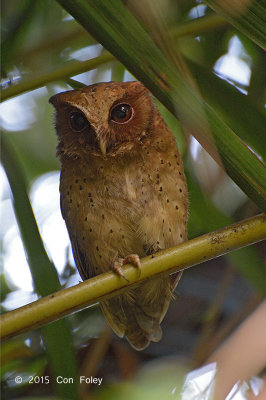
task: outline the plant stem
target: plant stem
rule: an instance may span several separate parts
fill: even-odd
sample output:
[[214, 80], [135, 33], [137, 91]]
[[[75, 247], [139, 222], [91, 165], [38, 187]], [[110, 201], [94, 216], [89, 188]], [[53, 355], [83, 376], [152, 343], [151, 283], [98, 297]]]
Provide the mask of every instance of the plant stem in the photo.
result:
[[180, 37], [189, 36], [197, 36], [201, 34], [228, 24], [225, 18], [221, 16], [216, 14], [211, 14], [213, 15], [208, 15], [203, 17], [194, 19], [186, 23], [182, 24], [175, 28], [170, 30], [172, 37], [176, 39]]
[[101, 56], [82, 62], [69, 62], [64, 64], [64, 66], [55, 70], [39, 76], [34, 77], [29, 80], [22, 81], [22, 82], [7, 89], [2, 91], [2, 101], [3, 101], [27, 91], [33, 90], [46, 85], [51, 82], [65, 79], [96, 68], [103, 64], [113, 60], [114, 58], [110, 53], [104, 52]]
[[129, 281], [128, 282], [111, 271], [97, 276], [75, 286], [67, 289], [61, 290], [35, 302], [5, 314], [1, 316], [2, 324], [1, 335], [3, 339], [7, 339], [26, 331], [41, 326], [94, 303], [113, 296], [146, 280], [163, 275], [167, 275], [177, 271], [183, 270], [197, 264], [219, 256], [231, 251], [251, 244], [264, 239], [266, 236], [266, 222], [265, 213], [257, 216], [190, 240], [170, 249], [162, 251], [153, 255], [146, 257], [141, 260], [141, 276], [138, 278], [138, 272], [135, 267], [128, 265], [124, 267], [124, 271]]

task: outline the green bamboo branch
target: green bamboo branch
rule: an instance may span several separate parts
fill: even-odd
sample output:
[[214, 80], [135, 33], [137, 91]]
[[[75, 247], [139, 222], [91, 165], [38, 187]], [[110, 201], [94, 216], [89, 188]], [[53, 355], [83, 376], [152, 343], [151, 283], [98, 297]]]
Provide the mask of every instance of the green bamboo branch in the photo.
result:
[[129, 264], [124, 267], [124, 272], [128, 278], [128, 282], [111, 271], [100, 275], [83, 282], [73, 287], [62, 290], [52, 294], [35, 302], [5, 314], [1, 316], [1, 338], [4, 340], [15, 336], [21, 333], [51, 322], [94, 303], [119, 294], [124, 290], [132, 287], [148, 279], [186, 269], [192, 266], [224, 254], [231, 251], [251, 244], [264, 239], [266, 236], [266, 221], [265, 214], [260, 215], [240, 222], [219, 230], [204, 235], [185, 242], [173, 248], [159, 252], [153, 255], [146, 257], [141, 260], [141, 275], [139, 278], [137, 269]]
[[219, 28], [228, 24], [227, 20], [222, 16], [215, 14], [211, 14], [213, 15], [208, 15], [198, 18], [192, 20], [183, 24], [180, 24], [177, 28], [170, 29], [170, 33], [172, 37], [176, 39], [181, 37], [192, 36], [197, 36], [208, 31]]
[[46, 85], [52, 82], [66, 79], [71, 76], [77, 75], [84, 72], [94, 69], [108, 62], [113, 60], [114, 58], [110, 53], [104, 52], [101, 56], [82, 62], [74, 62], [72, 61], [64, 64], [64, 66], [52, 71], [45, 74], [38, 75], [30, 79], [22, 81], [22, 82], [7, 89], [2, 91], [2, 102], [10, 98], [31, 90], [33, 90]]

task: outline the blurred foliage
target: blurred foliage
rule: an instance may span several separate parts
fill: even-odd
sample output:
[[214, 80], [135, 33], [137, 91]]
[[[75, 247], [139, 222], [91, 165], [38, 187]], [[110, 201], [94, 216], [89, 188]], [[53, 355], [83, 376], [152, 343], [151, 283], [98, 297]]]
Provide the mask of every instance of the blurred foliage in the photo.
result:
[[[122, 341], [104, 334], [105, 324], [98, 305], [71, 316], [56, 326], [48, 325], [41, 331], [35, 331], [2, 344], [1, 385], [2, 399], [27, 398], [88, 398], [88, 392], [96, 398], [166, 398], [165, 392], [173, 390], [173, 386], [181, 386], [185, 371], [207, 355], [206, 346], [198, 349], [199, 359], [193, 358], [194, 347], [200, 340], [206, 321], [206, 316], [230, 270], [233, 275], [212, 323], [215, 334], [206, 339], [209, 344], [218, 345], [213, 336], [223, 339], [257, 302], [264, 289], [263, 276], [265, 272], [260, 244], [234, 252], [223, 258], [212, 262], [212, 268], [198, 268], [199, 272], [187, 271], [178, 288], [179, 296], [174, 315], [178, 314], [179, 320], [174, 322], [170, 311], [164, 326], [165, 340], [138, 355]], [[108, 43], [107, 50], [116, 49], [113, 53], [118, 59], [103, 51], [102, 45], [57, 3], [73, 6], [78, 16], [78, 5], [85, 2], [26, 0], [15, 2], [3, 0], [1, 17], [2, 37], [1, 80], [3, 97], [10, 97], [2, 106], [2, 126], [13, 157], [13, 172], [9, 172], [5, 159], [9, 157], [7, 152], [3, 155], [7, 176], [11, 174], [18, 193], [13, 192], [14, 202], [22, 205], [20, 198], [22, 193], [30, 210], [31, 206], [27, 195], [36, 179], [48, 172], [60, 169], [55, 155], [56, 139], [53, 126], [52, 108], [48, 103], [49, 96], [57, 92], [106, 80], [130, 80], [138, 70], [136, 66], [128, 71], [122, 63], [124, 57], [117, 43], [111, 40], [111, 32], [106, 29], [104, 43]], [[173, 61], [169, 55], [174, 53], [175, 67], [180, 72], [184, 68], [185, 74], [197, 88], [205, 102], [234, 133], [263, 160], [266, 152], [264, 112], [265, 94], [264, 75], [265, 55], [260, 47], [265, 41], [261, 23], [263, 2], [257, 0], [241, 14], [229, 15], [227, 10], [218, 10], [211, 1], [202, 2], [194, 0], [163, 0], [138, 8], [147, 1], [107, 2], [115, 7], [126, 7], [139, 22], [151, 39], [163, 52], [171, 69]], [[185, 162], [190, 198], [189, 238], [191, 238], [256, 214], [260, 210], [231, 180], [228, 176], [190, 136], [184, 134], [184, 126], [157, 100], [158, 106], [174, 134]], [[40, 256], [53, 265], [45, 252], [41, 236], [37, 239], [35, 217], [22, 214], [18, 220], [22, 237], [28, 235], [25, 246], [36, 289], [42, 287], [52, 290], [52, 279], [43, 263], [43, 271], [38, 271]], [[1, 278], [1, 312], [7, 311], [5, 300], [20, 294], [3, 272]], [[77, 393], [78, 376], [103, 376], [103, 386], [87, 385]], [[62, 285], [73, 284], [74, 271], [66, 256], [66, 268], [59, 278]], [[63, 371], [70, 376], [75, 375], [75, 385], [56, 385], [55, 377]], [[49, 385], [29, 384], [29, 376], [49, 376]], [[173, 363], [160, 357], [175, 353], [178, 360]], [[231, 75], [218, 68], [226, 63], [235, 74]], [[38, 242], [40, 246], [33, 261], [29, 255]], [[250, 74], [250, 79], [241, 80], [241, 67]], [[24, 378], [19, 386], [14, 380], [18, 374]], [[125, 60], [125, 65], [134, 64], [134, 55], [132, 60]], [[74, 373], [75, 369], [74, 352], [76, 357], [78, 372]], [[252, 17], [252, 31], [245, 29], [251, 21]], [[123, 23], [123, 14], [116, 17]], [[95, 13], [99, 21], [103, 15]], [[171, 348], [171, 334], [175, 339]], [[93, 369], [89, 362], [91, 358], [94, 364]], [[216, 14], [206, 4], [214, 7]], [[7, 251], [3, 248], [3, 260]], [[157, 366], [147, 362], [154, 360]], [[236, 304], [243, 308], [237, 311]], [[131, 44], [134, 53], [134, 40]]]

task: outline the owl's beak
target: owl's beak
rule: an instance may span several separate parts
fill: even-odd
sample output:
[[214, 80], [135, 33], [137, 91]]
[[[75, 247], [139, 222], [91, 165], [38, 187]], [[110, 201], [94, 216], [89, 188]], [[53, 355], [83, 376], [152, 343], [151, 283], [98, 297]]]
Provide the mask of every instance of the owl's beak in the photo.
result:
[[104, 139], [102, 138], [97, 139], [99, 140], [99, 145], [102, 155], [105, 156], [106, 154], [106, 143]]

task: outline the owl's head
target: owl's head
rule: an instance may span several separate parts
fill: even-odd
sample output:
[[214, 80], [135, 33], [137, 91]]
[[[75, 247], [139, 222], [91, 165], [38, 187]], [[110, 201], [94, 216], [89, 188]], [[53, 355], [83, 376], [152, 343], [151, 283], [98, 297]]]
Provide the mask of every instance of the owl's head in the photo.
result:
[[91, 153], [103, 157], [110, 155], [129, 151], [137, 144], [141, 144], [150, 134], [154, 110], [154, 104], [149, 92], [140, 82], [110, 82], [108, 83], [98, 83], [81, 89], [68, 91], [54, 95], [49, 100], [56, 109], [56, 128], [59, 140], [58, 151], [58, 155], [75, 156]]

